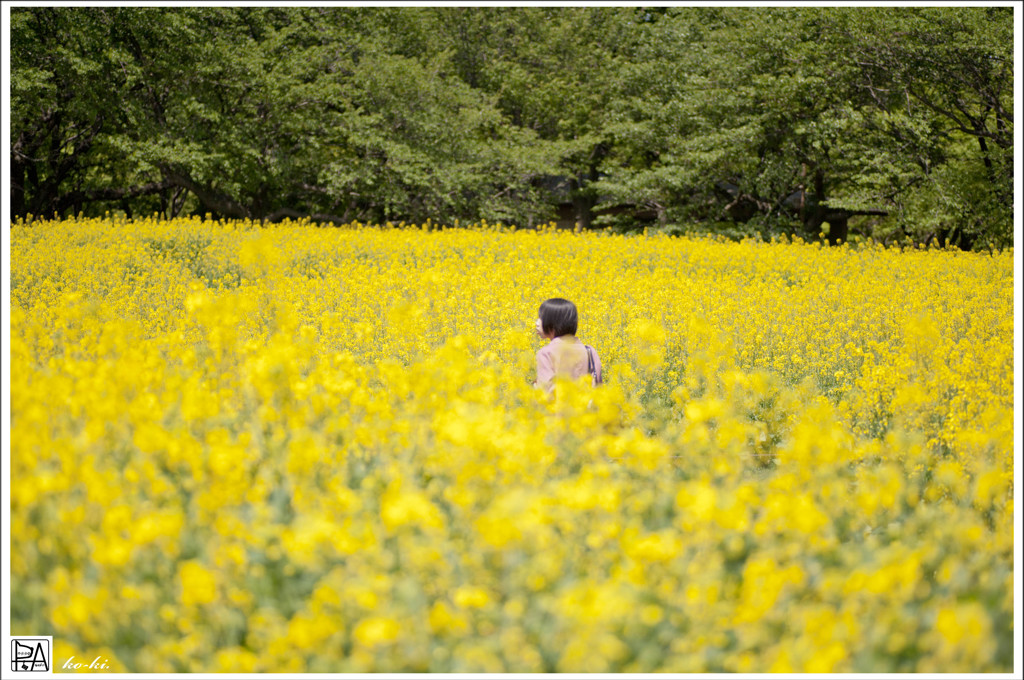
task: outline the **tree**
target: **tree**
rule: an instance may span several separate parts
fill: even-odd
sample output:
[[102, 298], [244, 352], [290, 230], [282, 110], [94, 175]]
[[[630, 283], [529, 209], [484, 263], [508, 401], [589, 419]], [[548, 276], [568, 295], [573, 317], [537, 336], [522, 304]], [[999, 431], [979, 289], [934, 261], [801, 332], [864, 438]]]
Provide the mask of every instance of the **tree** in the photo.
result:
[[[827, 227], [829, 242], [844, 241], [849, 218], [871, 214], [882, 236], [897, 230], [923, 241], [926, 234], [988, 235], [989, 242], [1008, 245], [1011, 143], [1009, 46], [1012, 38], [1008, 13], [976, 8], [919, 10], [846, 8], [820, 9], [679, 8], [667, 10], [642, 23], [634, 61], [624, 73], [621, 95], [613, 101], [617, 157], [598, 187], [619, 202], [635, 196], [657, 208], [665, 222], [725, 225], [724, 219], [742, 223], [741, 233], [789, 233], [814, 238]], [[983, 163], [971, 167], [966, 146], [956, 140], [976, 136]], [[959, 74], [948, 79], [947, 68]]]
[[[265, 219], [307, 215], [340, 223], [353, 218], [422, 220], [444, 214], [472, 219], [487, 213], [510, 219], [536, 217], [538, 198], [528, 190], [530, 178], [548, 168], [539, 156], [521, 153], [534, 144], [535, 133], [507, 125], [489, 98], [448, 73], [445, 55], [430, 54], [414, 59], [393, 54], [355, 21], [373, 17], [341, 9], [271, 9], [35, 8], [15, 11], [13, 60], [14, 174], [12, 201], [15, 214], [63, 212], [91, 201], [103, 201], [161, 194], [166, 207], [170, 191], [189, 193], [198, 211], [226, 217]], [[65, 46], [48, 51], [59, 35], [70, 37]], [[112, 112], [108, 97], [120, 102]]]
[[898, 202], [901, 229], [919, 238], [929, 233], [944, 241], [949, 237], [966, 249], [977, 243], [1002, 247], [1012, 244], [1013, 176], [1013, 53], [1012, 10], [999, 7], [965, 7], [961, 8], [928, 8], [882, 9], [863, 15], [839, 14], [833, 27], [846, 38], [851, 59], [858, 67], [858, 84], [872, 99], [877, 129], [886, 129], [892, 144], [916, 157], [919, 169], [909, 193]]
[[627, 62], [635, 10], [619, 8], [521, 8], [489, 10], [475, 15], [462, 10], [438, 10], [438, 20], [454, 45], [460, 37], [475, 32], [480, 38], [456, 48], [454, 58], [463, 79], [495, 97], [497, 106], [514, 126], [534, 132], [544, 143], [552, 174], [567, 179], [578, 225], [589, 228], [598, 196], [595, 185], [612, 150], [613, 142], [608, 131], [609, 113], [617, 93], [618, 72]]
[[328, 222], [483, 218], [527, 225], [547, 221], [552, 210], [547, 186], [567, 184], [579, 226], [590, 227], [601, 210], [628, 204], [637, 210], [596, 222], [632, 228], [648, 225], [648, 215], [667, 227], [770, 238], [779, 233], [844, 242], [850, 229], [875, 237], [999, 247], [1011, 245], [1013, 200], [1012, 13], [1006, 8], [394, 8], [15, 8], [11, 14], [11, 202], [14, 215], [79, 212], [188, 212], [265, 220], [305, 216]]
[[109, 107], [110, 97], [122, 94], [124, 83], [118, 72], [116, 58], [112, 58], [118, 47], [106, 12], [89, 12], [73, 15], [59, 8], [12, 9], [11, 14], [11, 208], [14, 215], [48, 215], [79, 209], [90, 200], [121, 200], [162, 190], [160, 181], [133, 186], [122, 162], [101, 163], [105, 134], [121, 125], [125, 112]]

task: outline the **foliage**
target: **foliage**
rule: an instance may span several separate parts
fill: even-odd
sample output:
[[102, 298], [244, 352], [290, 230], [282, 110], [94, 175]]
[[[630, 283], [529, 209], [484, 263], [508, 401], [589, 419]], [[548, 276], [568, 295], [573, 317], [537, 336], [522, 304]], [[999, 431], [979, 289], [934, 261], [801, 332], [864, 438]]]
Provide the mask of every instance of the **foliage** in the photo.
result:
[[[15, 224], [11, 230], [11, 521], [12, 634], [54, 631], [56, 659], [103, 657], [119, 672], [194, 672], [1006, 672], [1013, 667], [1013, 256], [794, 243], [514, 231], [482, 225], [461, 229], [367, 227], [312, 229], [307, 221], [260, 229], [253, 221], [100, 219]], [[536, 306], [551, 295], [566, 295], [581, 309], [580, 336], [601, 353], [607, 383], [596, 390], [562, 382], [551, 401], [531, 387]]]
[[609, 223], [626, 232], [657, 224], [690, 231], [729, 221], [729, 230], [746, 235], [819, 237], [830, 223], [829, 242], [845, 240], [849, 228], [880, 239], [954, 242], [963, 248], [1011, 246], [1013, 137], [1012, 11], [1000, 7], [886, 8], [484, 8], [122, 8], [15, 8], [11, 14], [12, 213], [16, 216], [99, 215], [112, 208], [131, 214], [192, 214], [275, 221], [306, 216], [320, 222], [478, 220], [533, 226], [548, 222], [558, 202], [569, 203], [581, 228]]

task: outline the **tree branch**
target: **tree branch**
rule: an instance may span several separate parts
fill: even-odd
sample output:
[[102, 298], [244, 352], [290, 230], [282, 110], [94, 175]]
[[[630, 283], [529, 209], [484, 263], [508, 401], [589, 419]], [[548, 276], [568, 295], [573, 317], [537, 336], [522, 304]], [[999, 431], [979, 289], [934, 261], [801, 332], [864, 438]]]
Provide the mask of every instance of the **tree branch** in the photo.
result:
[[252, 217], [250, 210], [227, 195], [216, 192], [201, 185], [194, 180], [186, 173], [176, 171], [162, 164], [159, 168], [170, 185], [184, 188], [196, 195], [199, 200], [206, 209], [226, 216], [244, 219]]
[[[1007, 148], [1012, 145], [1012, 139], [1008, 140], [1002, 135], [990, 132], [983, 128], [969, 127], [953, 112], [947, 109], [941, 107], [922, 95], [907, 86], [906, 91], [916, 99], [932, 110], [952, 120], [955, 124], [954, 129], [969, 135], [977, 137], [985, 137], [993, 140], [996, 144], [1002, 148]], [[968, 122], [975, 122], [973, 117], [968, 116]]]

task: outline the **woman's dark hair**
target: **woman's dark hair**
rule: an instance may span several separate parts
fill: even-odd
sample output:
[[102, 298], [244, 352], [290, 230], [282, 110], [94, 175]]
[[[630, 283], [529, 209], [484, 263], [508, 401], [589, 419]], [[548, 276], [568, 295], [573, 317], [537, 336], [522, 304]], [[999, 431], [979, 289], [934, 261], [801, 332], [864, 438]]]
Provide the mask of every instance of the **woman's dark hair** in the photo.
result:
[[542, 331], [545, 334], [553, 333], [553, 337], [560, 337], [564, 335], [576, 335], [578, 320], [577, 310], [573, 302], [560, 298], [550, 298], [541, 304], [539, 310], [539, 317], [541, 321]]

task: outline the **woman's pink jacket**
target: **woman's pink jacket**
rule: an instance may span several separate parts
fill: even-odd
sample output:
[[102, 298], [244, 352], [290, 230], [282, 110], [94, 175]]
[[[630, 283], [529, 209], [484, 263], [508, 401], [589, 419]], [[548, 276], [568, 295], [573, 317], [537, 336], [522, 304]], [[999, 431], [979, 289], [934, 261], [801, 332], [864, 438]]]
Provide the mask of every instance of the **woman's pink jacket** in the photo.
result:
[[[550, 392], [553, 388], [555, 376], [565, 376], [574, 380], [588, 373], [588, 358], [586, 345], [570, 334], [553, 339], [537, 352], [537, 385]], [[593, 358], [595, 370], [593, 384], [600, 383], [602, 366], [597, 351], [590, 347], [590, 353]]]

